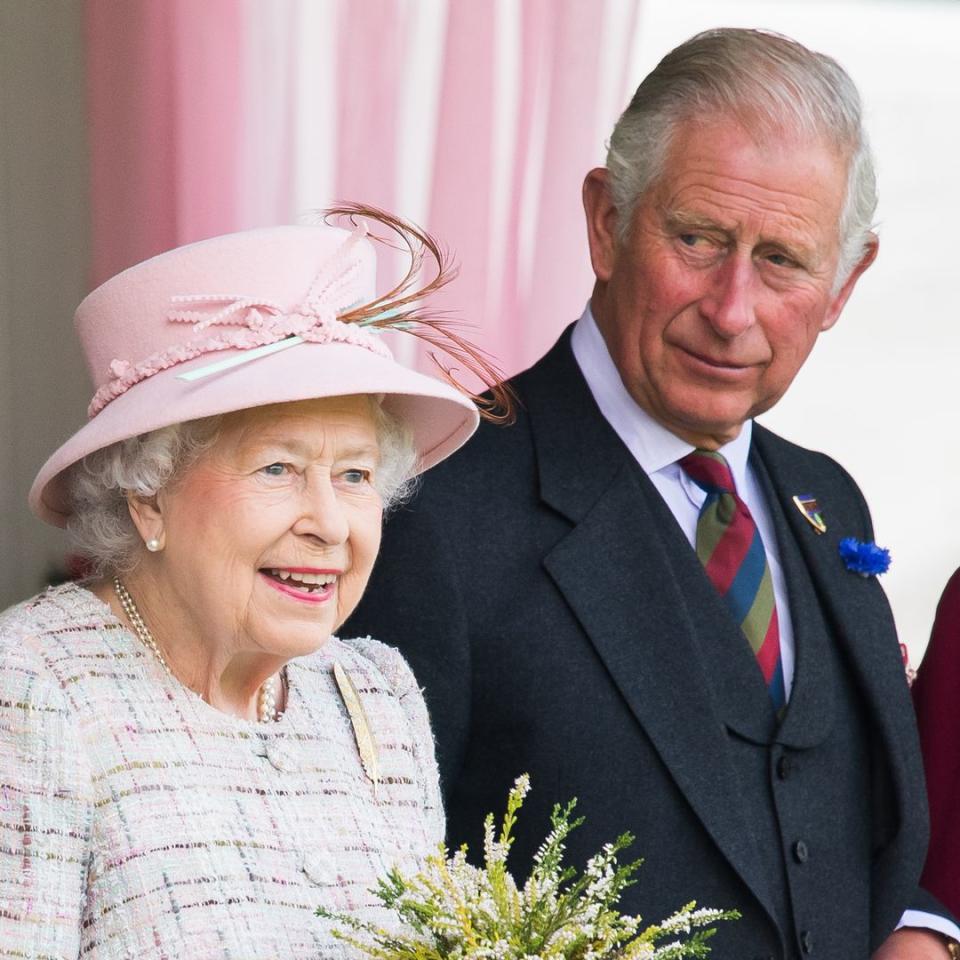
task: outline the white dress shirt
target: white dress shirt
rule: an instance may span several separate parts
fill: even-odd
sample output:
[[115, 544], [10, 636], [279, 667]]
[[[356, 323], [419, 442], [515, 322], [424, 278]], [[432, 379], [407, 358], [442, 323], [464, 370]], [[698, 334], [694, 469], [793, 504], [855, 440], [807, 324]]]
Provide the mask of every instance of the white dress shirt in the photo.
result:
[[[600, 410], [659, 492], [689, 541], [694, 547], [699, 510], [708, 495], [689, 478], [677, 462], [695, 448], [666, 429], [641, 408], [627, 391], [613, 362], [588, 304], [573, 330], [571, 344], [575, 359]], [[748, 420], [743, 426], [738, 437], [718, 450], [729, 464], [739, 495], [750, 511], [760, 532], [770, 568], [778, 617], [785, 692], [789, 700], [794, 673], [795, 649], [787, 590], [777, 542], [769, 510], [756, 476], [748, 461], [752, 434], [752, 421]], [[936, 931], [960, 941], [960, 929], [946, 919], [919, 911], [907, 910], [898, 927], [920, 927]]]

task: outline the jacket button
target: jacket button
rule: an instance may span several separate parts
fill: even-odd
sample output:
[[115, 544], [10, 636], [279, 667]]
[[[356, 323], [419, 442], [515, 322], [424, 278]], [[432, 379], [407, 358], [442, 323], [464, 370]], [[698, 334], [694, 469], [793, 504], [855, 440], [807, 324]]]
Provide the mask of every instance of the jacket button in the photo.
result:
[[805, 954], [811, 954], [813, 951], [813, 941], [812, 934], [808, 931], [801, 932], [800, 940], [801, 948]]
[[792, 772], [792, 761], [787, 755], [781, 755], [777, 762], [776, 769], [777, 777], [781, 780], [787, 780]]
[[318, 886], [329, 886], [337, 884], [338, 876], [335, 862], [329, 854], [324, 852], [309, 852], [302, 855], [300, 865], [300, 869], [311, 883]]
[[807, 846], [804, 841], [800, 840], [793, 845], [793, 854], [797, 863], [804, 864], [809, 858], [809, 851]]
[[290, 746], [276, 739], [269, 742], [267, 746], [267, 758], [271, 765], [279, 772], [298, 772], [299, 766], [296, 755]]

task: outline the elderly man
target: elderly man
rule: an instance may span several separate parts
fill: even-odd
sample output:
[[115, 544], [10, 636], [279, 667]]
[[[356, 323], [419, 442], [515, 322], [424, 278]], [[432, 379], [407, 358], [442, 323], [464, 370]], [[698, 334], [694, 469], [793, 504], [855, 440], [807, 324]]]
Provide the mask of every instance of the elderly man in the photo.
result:
[[868, 510], [855, 484], [833, 460], [791, 444], [753, 422], [785, 393], [822, 331], [830, 329], [876, 252], [874, 176], [855, 87], [837, 63], [782, 37], [754, 31], [718, 30], [697, 36], [669, 54], [641, 85], [611, 136], [607, 166], [586, 175], [584, 200], [595, 285], [588, 309], [543, 359], [513, 381], [522, 409], [515, 426], [483, 429], [465, 450], [429, 475], [417, 500], [389, 523], [375, 587], [350, 626], [402, 647], [424, 685], [437, 731], [452, 841], [477, 841], [483, 813], [500, 808], [512, 777], [529, 770], [534, 788], [513, 857], [522, 871], [543, 835], [552, 802], [576, 795], [587, 821], [570, 846], [575, 861], [627, 829], [645, 863], [625, 905], [657, 918], [688, 901], [742, 911], [742, 920], [722, 925], [713, 943], [716, 958], [947, 958], [960, 931], [917, 884], [926, 846], [926, 802], [910, 703], [892, 620], [880, 585], [841, 556], [840, 540], [873, 541]]

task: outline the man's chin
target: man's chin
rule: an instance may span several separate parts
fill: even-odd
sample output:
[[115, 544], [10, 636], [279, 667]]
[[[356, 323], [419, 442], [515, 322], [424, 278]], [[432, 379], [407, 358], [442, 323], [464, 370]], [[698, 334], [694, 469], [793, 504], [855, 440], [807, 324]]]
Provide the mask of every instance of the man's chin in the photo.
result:
[[744, 423], [755, 415], [754, 407], [747, 402], [718, 404], [716, 396], [708, 394], [704, 396], [690, 397], [669, 406], [661, 423], [674, 434], [700, 448], [714, 449], [732, 441], [739, 435]]

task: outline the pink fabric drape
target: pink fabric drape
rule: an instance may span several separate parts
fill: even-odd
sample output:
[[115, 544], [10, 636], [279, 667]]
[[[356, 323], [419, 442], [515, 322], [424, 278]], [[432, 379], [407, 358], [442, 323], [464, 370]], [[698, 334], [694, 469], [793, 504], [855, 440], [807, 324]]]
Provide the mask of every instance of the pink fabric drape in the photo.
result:
[[[592, 288], [581, 199], [581, 183], [586, 172], [603, 154], [594, 139], [601, 82], [601, 56], [624, 63], [631, 33], [618, 39], [618, 48], [602, 50], [602, 29], [607, 3], [578, 0], [524, 0], [521, 10], [519, 106], [517, 110], [507, 229], [500, 245], [491, 245], [490, 215], [494, 200], [491, 194], [492, 91], [495, 38], [490, 4], [452, 4], [447, 29], [443, 111], [438, 133], [430, 226], [456, 250], [463, 266], [460, 279], [443, 297], [450, 308], [482, 326], [484, 345], [510, 374], [539, 358], [566, 324], [578, 316]], [[538, 151], [539, 177], [530, 177], [530, 150]], [[498, 289], [488, 281], [502, 269], [503, 283]], [[528, 254], [523, 240], [532, 233], [532, 248]]]
[[583, 177], [602, 152], [593, 138], [600, 87], [600, 59], [602, 55], [598, 22], [603, 12], [603, 4], [585, 4], [576, 0], [556, 0], [551, 6], [550, 82], [542, 181], [530, 277], [511, 313], [523, 335], [520, 351], [511, 358], [520, 364], [540, 356], [563, 327], [579, 315], [593, 286], [581, 194]]
[[90, 132], [93, 249], [92, 278], [96, 283], [129, 265], [176, 244], [216, 234], [232, 227], [238, 187], [236, 163], [241, 126], [237, 100], [240, 72], [242, 8], [235, 0], [133, 0], [88, 0], [86, 7], [88, 101]]
[[336, 194], [339, 199], [351, 199], [393, 211], [396, 198], [395, 174], [397, 151], [398, 81], [401, 68], [403, 29], [399, 5], [395, 0], [366, 0], [362, 3], [348, 3], [341, 11], [338, 50], [341, 82], [336, 143]]
[[[490, 306], [486, 288], [491, 269], [490, 232], [492, 209], [492, 184], [494, 27], [490, 4], [481, 3], [453, 3], [449, 10], [441, 85], [443, 92], [439, 113], [429, 220], [429, 227], [455, 255], [461, 269], [457, 280], [434, 299], [437, 307], [482, 329], [482, 344], [502, 363], [504, 358], [497, 348], [502, 340], [502, 319]], [[473, 388], [479, 386], [468, 378], [463, 381]], [[422, 351], [421, 366], [428, 370]]]
[[[487, 0], [447, 0], [435, 141], [429, 144], [432, 174], [425, 225], [457, 255], [462, 273], [438, 304], [479, 328], [472, 335], [511, 373], [533, 361], [581, 309], [592, 286], [580, 202], [582, 175], [603, 153], [595, 135], [602, 67], [625, 62], [631, 32], [604, 40], [602, 27], [610, 0], [526, 0], [516, 7]], [[298, 212], [293, 201], [297, 117], [310, 116], [295, 104], [298, 15], [311, 0], [85, 0], [93, 221], [93, 282], [171, 246], [254, 225], [291, 221]], [[413, 8], [396, 0], [329, 0], [331, 30], [336, 30], [336, 127], [328, 137], [336, 168], [328, 200], [347, 199], [376, 204], [410, 217], [411, 212], [398, 208], [398, 158], [403, 138], [425, 134], [399, 128], [404, 70], [410, 66]], [[515, 99], [506, 113], [497, 89], [505, 58], [501, 18], [510, 16], [518, 33]], [[494, 160], [509, 153], [505, 176]]]
[[[336, 165], [335, 201], [356, 201], [397, 213], [397, 184], [396, 173], [398, 149], [399, 78], [402, 68], [405, 23], [396, 0], [369, 0], [363, 3], [349, 3], [341, 7], [338, 25], [338, 67], [341, 85], [338, 101], [338, 127], [335, 139]], [[378, 284], [385, 289], [399, 280], [407, 266], [391, 251], [382, 248], [378, 253]]]

